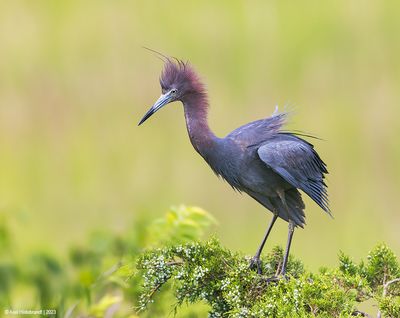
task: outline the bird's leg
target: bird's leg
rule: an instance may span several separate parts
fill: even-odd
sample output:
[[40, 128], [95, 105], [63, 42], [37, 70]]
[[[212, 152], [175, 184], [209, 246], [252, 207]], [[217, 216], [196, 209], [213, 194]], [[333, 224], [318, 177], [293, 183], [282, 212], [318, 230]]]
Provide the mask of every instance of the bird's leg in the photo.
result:
[[278, 276], [273, 276], [266, 279], [267, 283], [276, 282], [280, 280], [281, 278], [285, 278], [286, 270], [289, 254], [289, 252], [293, 235], [295, 226], [292, 220], [289, 220], [289, 224], [288, 239], [284, 257], [282, 267]]
[[288, 238], [287, 242], [286, 249], [283, 261], [282, 269], [281, 270], [280, 275], [284, 276], [286, 274], [286, 270], [289, 254], [289, 252], [293, 235], [295, 226], [294, 222], [291, 220], [289, 220], [288, 234]]
[[264, 247], [266, 241], [278, 216], [278, 215], [274, 213], [273, 217], [269, 225], [262, 241], [254, 257], [251, 258], [250, 263], [250, 268], [254, 268], [255, 267], [257, 268], [257, 272], [258, 274], [262, 274], [261, 265], [260, 256]]
[[[293, 235], [295, 226], [294, 222], [290, 219], [289, 218], [288, 234], [288, 238], [284, 257], [282, 267], [280, 273], [281, 276], [284, 276], [286, 274], [286, 270], [289, 254], [289, 252]], [[277, 193], [281, 200], [283, 205], [287, 211], [287, 215], [290, 216], [289, 209], [286, 201], [285, 194], [284, 190], [280, 189], [277, 192]]]

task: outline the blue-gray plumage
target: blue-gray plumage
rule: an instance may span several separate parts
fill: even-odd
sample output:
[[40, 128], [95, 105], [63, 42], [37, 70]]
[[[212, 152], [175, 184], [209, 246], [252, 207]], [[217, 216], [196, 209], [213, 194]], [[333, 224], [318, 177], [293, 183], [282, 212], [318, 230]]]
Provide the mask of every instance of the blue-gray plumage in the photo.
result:
[[202, 83], [192, 67], [188, 64], [178, 60], [174, 61], [165, 57], [165, 65], [160, 80], [162, 95], [144, 116], [138, 125], [140, 125], [154, 113], [165, 105], [174, 101], [181, 101], [183, 104], [187, 128], [190, 140], [194, 148], [205, 160], [216, 174], [226, 180], [232, 187], [240, 192], [245, 192], [273, 213], [273, 217], [262, 242], [251, 262], [251, 266], [255, 266], [261, 274], [260, 255], [266, 240], [277, 218], [281, 218], [289, 223], [289, 232], [286, 250], [280, 273], [285, 275], [288, 256], [293, 233], [296, 226], [304, 227], [305, 223], [304, 204], [299, 190], [301, 190], [314, 200], [323, 210], [329, 213], [327, 188], [324, 182], [324, 175], [328, 173], [326, 166], [314, 149], [313, 145], [303, 139], [298, 135], [282, 130], [288, 114], [275, 112], [271, 117], [255, 121], [240, 127], [233, 131], [224, 138], [220, 138], [214, 135], [210, 129], [207, 121], [208, 101], [206, 92]]

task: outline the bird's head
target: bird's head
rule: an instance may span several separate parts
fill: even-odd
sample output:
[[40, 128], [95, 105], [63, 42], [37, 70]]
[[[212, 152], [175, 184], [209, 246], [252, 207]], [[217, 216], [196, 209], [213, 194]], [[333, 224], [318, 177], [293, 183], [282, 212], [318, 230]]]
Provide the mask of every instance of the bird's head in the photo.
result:
[[162, 93], [160, 97], [144, 116], [139, 123], [140, 125], [156, 112], [164, 106], [175, 101], [179, 101], [183, 102], [195, 96], [204, 96], [204, 87], [199, 78], [192, 67], [188, 62], [184, 62], [180, 60], [175, 60], [168, 58], [165, 61], [164, 68], [160, 77], [160, 84]]

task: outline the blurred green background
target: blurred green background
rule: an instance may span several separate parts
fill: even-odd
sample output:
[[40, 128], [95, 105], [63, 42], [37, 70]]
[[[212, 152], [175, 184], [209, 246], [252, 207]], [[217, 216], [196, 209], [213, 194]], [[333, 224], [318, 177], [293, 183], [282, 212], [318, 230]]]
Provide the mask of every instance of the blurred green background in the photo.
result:
[[[139, 128], [136, 123], [160, 94], [158, 79], [163, 63], [141, 47], [146, 46], [191, 62], [202, 76], [207, 85], [211, 100], [210, 125], [218, 136], [222, 136], [244, 123], [270, 115], [277, 104], [295, 109], [289, 127], [320, 136], [324, 141], [312, 141], [330, 169], [328, 181], [333, 221], [307, 198], [307, 228], [296, 232], [292, 251], [312, 268], [336, 263], [338, 249], [357, 257], [364, 255], [378, 241], [384, 241], [400, 255], [399, 225], [400, 221], [400, 58], [400, 3], [396, 1], [304, 1], [300, 4], [289, 1], [70, 1], [1, 1], [0, 6], [0, 212], [8, 220], [17, 251], [22, 254], [36, 248], [47, 249], [63, 256], [68, 246], [84, 239], [94, 229], [125, 233], [136, 219], [160, 216], [172, 204], [182, 203], [201, 206], [215, 216], [219, 223], [215, 231], [228, 248], [253, 254], [271, 217], [270, 213], [248, 197], [239, 195], [216, 178], [190, 144], [186, 131], [181, 105], [172, 103]], [[287, 223], [280, 221], [276, 226], [267, 247], [286, 242]]]

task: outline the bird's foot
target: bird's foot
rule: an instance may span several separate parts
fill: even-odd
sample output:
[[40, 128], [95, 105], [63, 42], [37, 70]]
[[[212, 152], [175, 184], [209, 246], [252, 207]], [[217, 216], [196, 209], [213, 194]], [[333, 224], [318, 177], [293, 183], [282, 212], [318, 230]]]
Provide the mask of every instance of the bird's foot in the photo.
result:
[[262, 273], [262, 266], [260, 258], [256, 256], [255, 256], [250, 259], [249, 268], [252, 269], [257, 269], [257, 272], [260, 276]]
[[272, 283], [276, 283], [281, 280], [281, 276], [279, 274], [278, 276], [276, 275], [269, 277], [265, 279], [265, 282], [268, 284]]
[[267, 284], [274, 283], [276, 283], [282, 280], [288, 280], [288, 277], [284, 274], [278, 274], [280, 275], [276, 275], [266, 278], [265, 280]]

